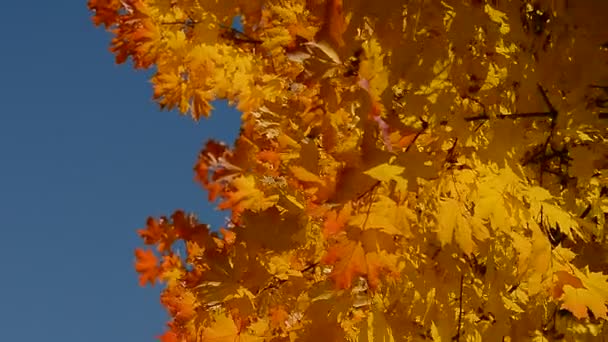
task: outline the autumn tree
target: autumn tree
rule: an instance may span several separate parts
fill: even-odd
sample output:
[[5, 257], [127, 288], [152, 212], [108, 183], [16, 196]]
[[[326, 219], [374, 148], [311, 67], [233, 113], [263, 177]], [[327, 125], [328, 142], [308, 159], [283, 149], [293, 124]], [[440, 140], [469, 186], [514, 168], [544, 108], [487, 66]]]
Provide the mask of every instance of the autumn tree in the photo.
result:
[[[104, 25], [112, 34], [111, 50], [120, 64], [130, 59], [135, 68], [153, 68], [154, 97], [162, 108], [190, 114], [195, 120], [210, 115], [213, 100], [226, 99], [242, 113], [242, 124], [234, 148], [212, 140], [206, 143], [194, 168], [197, 180], [231, 217], [226, 226], [216, 230], [179, 210], [169, 217], [151, 218], [139, 232], [148, 248], [136, 250], [136, 265], [141, 284], [163, 282], [162, 302], [172, 317], [162, 341], [492, 341], [586, 341], [607, 339], [608, 263], [608, 70], [608, 1], [360, 0], [88, 0], [95, 25]], [[177, 241], [186, 245], [185, 256], [176, 252]]]

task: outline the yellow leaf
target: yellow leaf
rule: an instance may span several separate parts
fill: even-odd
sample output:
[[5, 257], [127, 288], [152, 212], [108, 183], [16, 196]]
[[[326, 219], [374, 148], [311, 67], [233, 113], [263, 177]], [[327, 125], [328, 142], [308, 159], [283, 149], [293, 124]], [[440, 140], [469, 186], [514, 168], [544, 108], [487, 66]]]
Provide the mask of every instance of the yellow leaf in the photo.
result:
[[411, 236], [410, 222], [415, 220], [415, 214], [407, 207], [399, 205], [393, 200], [387, 196], [379, 195], [376, 200], [367, 211], [363, 212], [351, 217], [348, 224], [365, 229], [372, 229], [377, 228], [389, 234], [398, 235]]
[[[239, 341], [244, 342], [263, 341], [263, 337], [254, 336], [245, 331], [239, 331], [237, 326], [234, 322], [233, 319], [223, 314], [221, 314], [216, 316], [215, 320], [212, 325], [204, 329], [202, 336], [202, 341], [225, 342], [230, 342]], [[259, 330], [258, 326], [254, 327]]]
[[582, 272], [574, 267], [574, 275], [582, 281], [583, 288], [577, 288], [569, 284], [563, 285], [563, 294], [561, 298], [564, 301], [562, 307], [569, 310], [578, 318], [584, 318], [588, 317], [587, 312], [587, 308], [593, 312], [594, 316], [598, 318], [602, 318], [608, 320], [608, 312], [606, 306], [608, 303], [608, 276], [598, 272], [592, 272], [586, 267]]
[[292, 166], [291, 165], [290, 170], [293, 174], [295, 178], [301, 181], [306, 182], [312, 182], [316, 183], [323, 184], [323, 182], [319, 176], [314, 174], [311, 172], [300, 166]]
[[461, 204], [456, 199], [448, 198], [441, 201], [438, 213], [437, 232], [439, 240], [442, 246], [451, 243], [453, 239], [466, 254], [472, 253], [474, 247], [474, 243], [472, 237], [472, 231], [471, 226], [467, 219], [463, 216], [462, 212], [464, 209]]
[[392, 165], [385, 163], [374, 167], [364, 172], [366, 174], [377, 180], [387, 182], [401, 175], [405, 169], [404, 167], [396, 165]]
[[532, 273], [529, 279], [528, 290], [529, 294], [532, 295], [540, 292], [542, 289], [541, 285], [545, 278], [550, 266], [552, 255], [551, 244], [546, 235], [542, 233], [536, 225], [532, 224], [533, 229], [531, 251], [529, 258], [529, 265], [528, 270]]
[[388, 73], [384, 65], [384, 55], [382, 52], [382, 47], [375, 37], [362, 44], [365, 51], [366, 58], [361, 61], [359, 73], [360, 77], [369, 81], [370, 92], [373, 98], [378, 98], [388, 86]]
[[491, 89], [496, 87], [500, 84], [506, 79], [507, 75], [507, 67], [499, 68], [496, 64], [491, 63], [488, 68], [488, 73], [484, 84], [481, 89], [482, 91]]
[[268, 272], [279, 279], [283, 280], [287, 280], [291, 276], [301, 277], [302, 275], [300, 272], [292, 269], [288, 260], [289, 254], [284, 256], [274, 256], [270, 258], [270, 261], [267, 266]]
[[509, 26], [507, 22], [508, 18], [505, 13], [495, 9], [487, 3], [484, 7], [485, 12], [487, 13], [491, 20], [499, 25], [499, 30], [501, 34], [507, 34], [510, 30]]
[[542, 210], [543, 216], [549, 226], [553, 228], [557, 228], [571, 239], [574, 240], [574, 236], [573, 233], [576, 233], [579, 237], [583, 236], [579, 229], [579, 225], [577, 221], [573, 218], [571, 214], [564, 209], [555, 205], [551, 204], [544, 203], [542, 206]]
[[438, 329], [434, 322], [431, 322], [431, 337], [434, 342], [441, 342], [441, 337], [439, 333]]
[[606, 303], [599, 300], [596, 295], [587, 289], [583, 288], [575, 288], [570, 285], [564, 285], [563, 289], [564, 293], [562, 297], [563, 303], [561, 308], [569, 310], [576, 318], [580, 319], [589, 317], [587, 311], [588, 308], [593, 312], [596, 317], [601, 318], [608, 319], [606, 307]]
[[458, 202], [452, 199], [447, 199], [440, 202], [440, 207], [438, 213], [438, 227], [437, 232], [439, 240], [442, 246], [444, 246], [452, 242], [454, 232], [456, 225], [457, 218], [459, 215], [459, 209]]
[[247, 176], [241, 176], [235, 179], [232, 184], [237, 190], [227, 194], [228, 199], [217, 206], [221, 209], [226, 209], [231, 208], [239, 210], [248, 209], [256, 212], [267, 209], [273, 206], [278, 202], [279, 196], [277, 195], [266, 196], [263, 192], [257, 189], [254, 176], [251, 175]]
[[364, 172], [364, 173], [377, 180], [384, 182], [388, 182], [394, 180], [397, 184], [397, 190], [403, 192], [407, 191], [407, 180], [401, 176], [405, 169], [404, 167], [396, 165], [392, 165], [385, 163], [376, 166]]
[[394, 342], [395, 340], [393, 336], [391, 327], [387, 322], [384, 312], [381, 310], [375, 309], [368, 315], [367, 320], [368, 327], [367, 332], [367, 341], [375, 341], [390, 342]]

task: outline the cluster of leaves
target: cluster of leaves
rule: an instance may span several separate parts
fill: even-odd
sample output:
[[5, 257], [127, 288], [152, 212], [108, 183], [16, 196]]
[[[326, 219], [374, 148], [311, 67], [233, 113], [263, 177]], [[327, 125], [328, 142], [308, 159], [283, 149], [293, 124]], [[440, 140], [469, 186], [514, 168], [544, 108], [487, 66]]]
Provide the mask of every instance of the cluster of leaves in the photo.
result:
[[[96, 23], [113, 31], [112, 49], [119, 64], [131, 58], [136, 68], [154, 67], [154, 95], [161, 107], [191, 114], [196, 119], [209, 115], [213, 99], [227, 99], [242, 112], [241, 132], [233, 148], [210, 140], [200, 154], [194, 173], [213, 201], [220, 199], [219, 209], [230, 210], [230, 222], [217, 233], [185, 212], [150, 220], [139, 232], [146, 244], [157, 248], [136, 251], [136, 268], [142, 285], [160, 280], [166, 284], [160, 299], [173, 318], [161, 341], [309, 340], [317, 337], [327, 341], [480, 340], [590, 340], [608, 337], [608, 237], [608, 34], [602, 20], [608, 10], [608, 1], [553, 1], [405, 0], [383, 1], [345, 0], [88, 0]], [[236, 15], [241, 21], [242, 31], [230, 26]], [[186, 255], [178, 254], [175, 243], [185, 243]]]

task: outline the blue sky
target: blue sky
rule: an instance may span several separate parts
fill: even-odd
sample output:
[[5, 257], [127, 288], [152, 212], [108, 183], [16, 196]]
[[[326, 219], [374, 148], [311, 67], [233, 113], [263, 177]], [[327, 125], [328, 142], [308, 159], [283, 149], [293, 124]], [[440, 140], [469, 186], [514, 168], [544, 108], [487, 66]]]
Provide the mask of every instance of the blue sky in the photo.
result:
[[133, 265], [133, 250], [142, 244], [135, 231], [144, 226], [147, 216], [170, 215], [176, 208], [197, 213], [201, 220], [218, 227], [226, 213], [216, 213], [206, 201], [206, 194], [193, 180], [192, 168], [199, 150], [209, 137], [232, 143], [239, 130], [239, 114], [220, 104], [211, 119], [195, 123], [191, 119], [169, 112], [161, 112], [151, 98], [152, 90], [148, 80], [149, 72], [137, 72], [127, 65], [115, 65], [113, 56], [108, 52], [109, 34], [92, 25], [85, 1], [41, 1], [35, 4], [25, 1], [3, 1], [0, 5], [0, 35], [2, 39], [0, 85], [0, 211], [2, 215], [0, 246], [0, 334], [2, 341], [60, 341], [64, 342], [155, 341], [155, 336], [163, 332], [167, 317], [159, 302], [159, 287], [139, 288]]

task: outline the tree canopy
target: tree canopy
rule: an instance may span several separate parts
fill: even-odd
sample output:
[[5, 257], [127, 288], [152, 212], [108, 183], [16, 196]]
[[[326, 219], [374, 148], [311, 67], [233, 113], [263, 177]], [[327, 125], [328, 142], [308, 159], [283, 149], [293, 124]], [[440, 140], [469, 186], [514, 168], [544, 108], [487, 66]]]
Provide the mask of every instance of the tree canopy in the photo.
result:
[[[134, 68], [153, 68], [153, 97], [163, 109], [175, 109], [198, 120], [211, 114], [213, 100], [226, 99], [242, 113], [240, 133], [233, 148], [210, 139], [198, 156], [194, 169], [197, 180], [231, 217], [225, 226], [214, 230], [191, 214], [178, 210], [168, 217], [150, 218], [139, 233], [148, 247], [136, 251], [136, 266], [142, 284], [163, 282], [162, 302], [172, 316], [161, 341], [497, 341], [588, 341], [608, 338], [608, 221], [608, 54], [608, 1], [420, 0], [88, 0], [95, 24], [105, 26], [113, 35], [110, 48], [119, 64], [131, 59]], [[185, 255], [179, 253], [175, 244], [185, 243]]]

